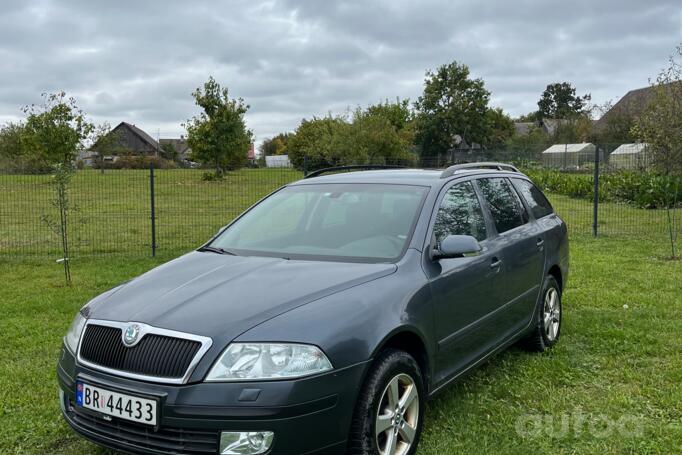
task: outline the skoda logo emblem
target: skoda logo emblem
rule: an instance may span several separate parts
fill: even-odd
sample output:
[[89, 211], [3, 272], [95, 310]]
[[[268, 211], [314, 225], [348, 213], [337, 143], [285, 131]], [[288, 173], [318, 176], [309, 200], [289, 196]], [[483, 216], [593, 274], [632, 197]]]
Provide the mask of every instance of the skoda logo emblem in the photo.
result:
[[140, 326], [137, 324], [132, 324], [127, 327], [124, 333], [123, 337], [123, 341], [126, 346], [131, 347], [137, 343], [140, 332]]

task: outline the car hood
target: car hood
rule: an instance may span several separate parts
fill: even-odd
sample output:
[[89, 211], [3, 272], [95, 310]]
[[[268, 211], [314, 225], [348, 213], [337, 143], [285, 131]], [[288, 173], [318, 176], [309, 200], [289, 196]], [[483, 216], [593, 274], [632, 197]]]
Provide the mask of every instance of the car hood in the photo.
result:
[[92, 301], [88, 306], [88, 318], [129, 322], [142, 322], [153, 326], [211, 337], [216, 342], [228, 342], [257, 324], [302, 305], [359, 284], [393, 273], [398, 268], [393, 264], [375, 264], [288, 260], [277, 258], [231, 256], [212, 253], [193, 252], [158, 267]]

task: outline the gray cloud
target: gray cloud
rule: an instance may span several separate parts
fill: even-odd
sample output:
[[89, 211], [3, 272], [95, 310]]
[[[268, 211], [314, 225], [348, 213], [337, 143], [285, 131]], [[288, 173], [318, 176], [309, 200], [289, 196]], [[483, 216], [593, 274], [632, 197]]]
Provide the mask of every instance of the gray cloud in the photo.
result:
[[5, 0], [0, 18], [0, 121], [20, 117], [20, 106], [38, 101], [41, 92], [63, 89], [75, 97], [94, 120], [115, 123], [124, 120], [138, 124], [152, 133], [181, 134], [181, 123], [196, 112], [190, 93], [211, 75], [251, 105], [247, 120], [259, 139], [281, 131], [294, 129], [301, 119], [396, 97], [415, 99], [421, 92], [425, 70], [453, 60], [469, 64], [472, 74], [485, 80], [494, 104], [515, 115], [533, 111], [540, 93], [548, 83], [566, 80], [573, 82], [581, 93], [591, 92], [596, 103], [618, 98], [628, 90], [646, 85], [664, 64], [682, 35], [682, 9], [677, 1], [656, 0], [647, 2], [624, 0], [555, 2], [490, 0], [485, 2], [428, 0], [417, 2], [398, 0], [323, 2], [318, 0], [222, 1], [194, 1], [94, 2], [90, 0], [47, 0], [28, 2]]

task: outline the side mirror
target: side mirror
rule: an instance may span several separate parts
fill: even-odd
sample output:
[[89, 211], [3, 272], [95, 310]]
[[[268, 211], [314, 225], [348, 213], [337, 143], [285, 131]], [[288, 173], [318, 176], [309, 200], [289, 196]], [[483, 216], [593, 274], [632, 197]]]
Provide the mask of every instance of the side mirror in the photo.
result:
[[449, 235], [442, 241], [437, 249], [435, 247], [432, 253], [432, 258], [435, 260], [447, 258], [454, 258], [461, 257], [465, 255], [478, 254], [481, 252], [482, 248], [478, 241], [474, 237], [466, 235]]

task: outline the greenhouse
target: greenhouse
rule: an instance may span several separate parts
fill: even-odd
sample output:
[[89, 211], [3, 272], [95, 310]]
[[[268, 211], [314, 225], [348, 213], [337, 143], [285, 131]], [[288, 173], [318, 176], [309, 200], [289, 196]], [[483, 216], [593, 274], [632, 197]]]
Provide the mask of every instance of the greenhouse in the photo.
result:
[[623, 144], [610, 154], [608, 164], [615, 169], [647, 169], [649, 165], [649, 161], [648, 144], [644, 143], [632, 143], [628, 144]]
[[577, 144], [555, 144], [542, 152], [542, 162], [545, 167], [576, 170], [583, 169], [587, 164], [594, 163], [596, 147], [591, 143], [579, 143]]

